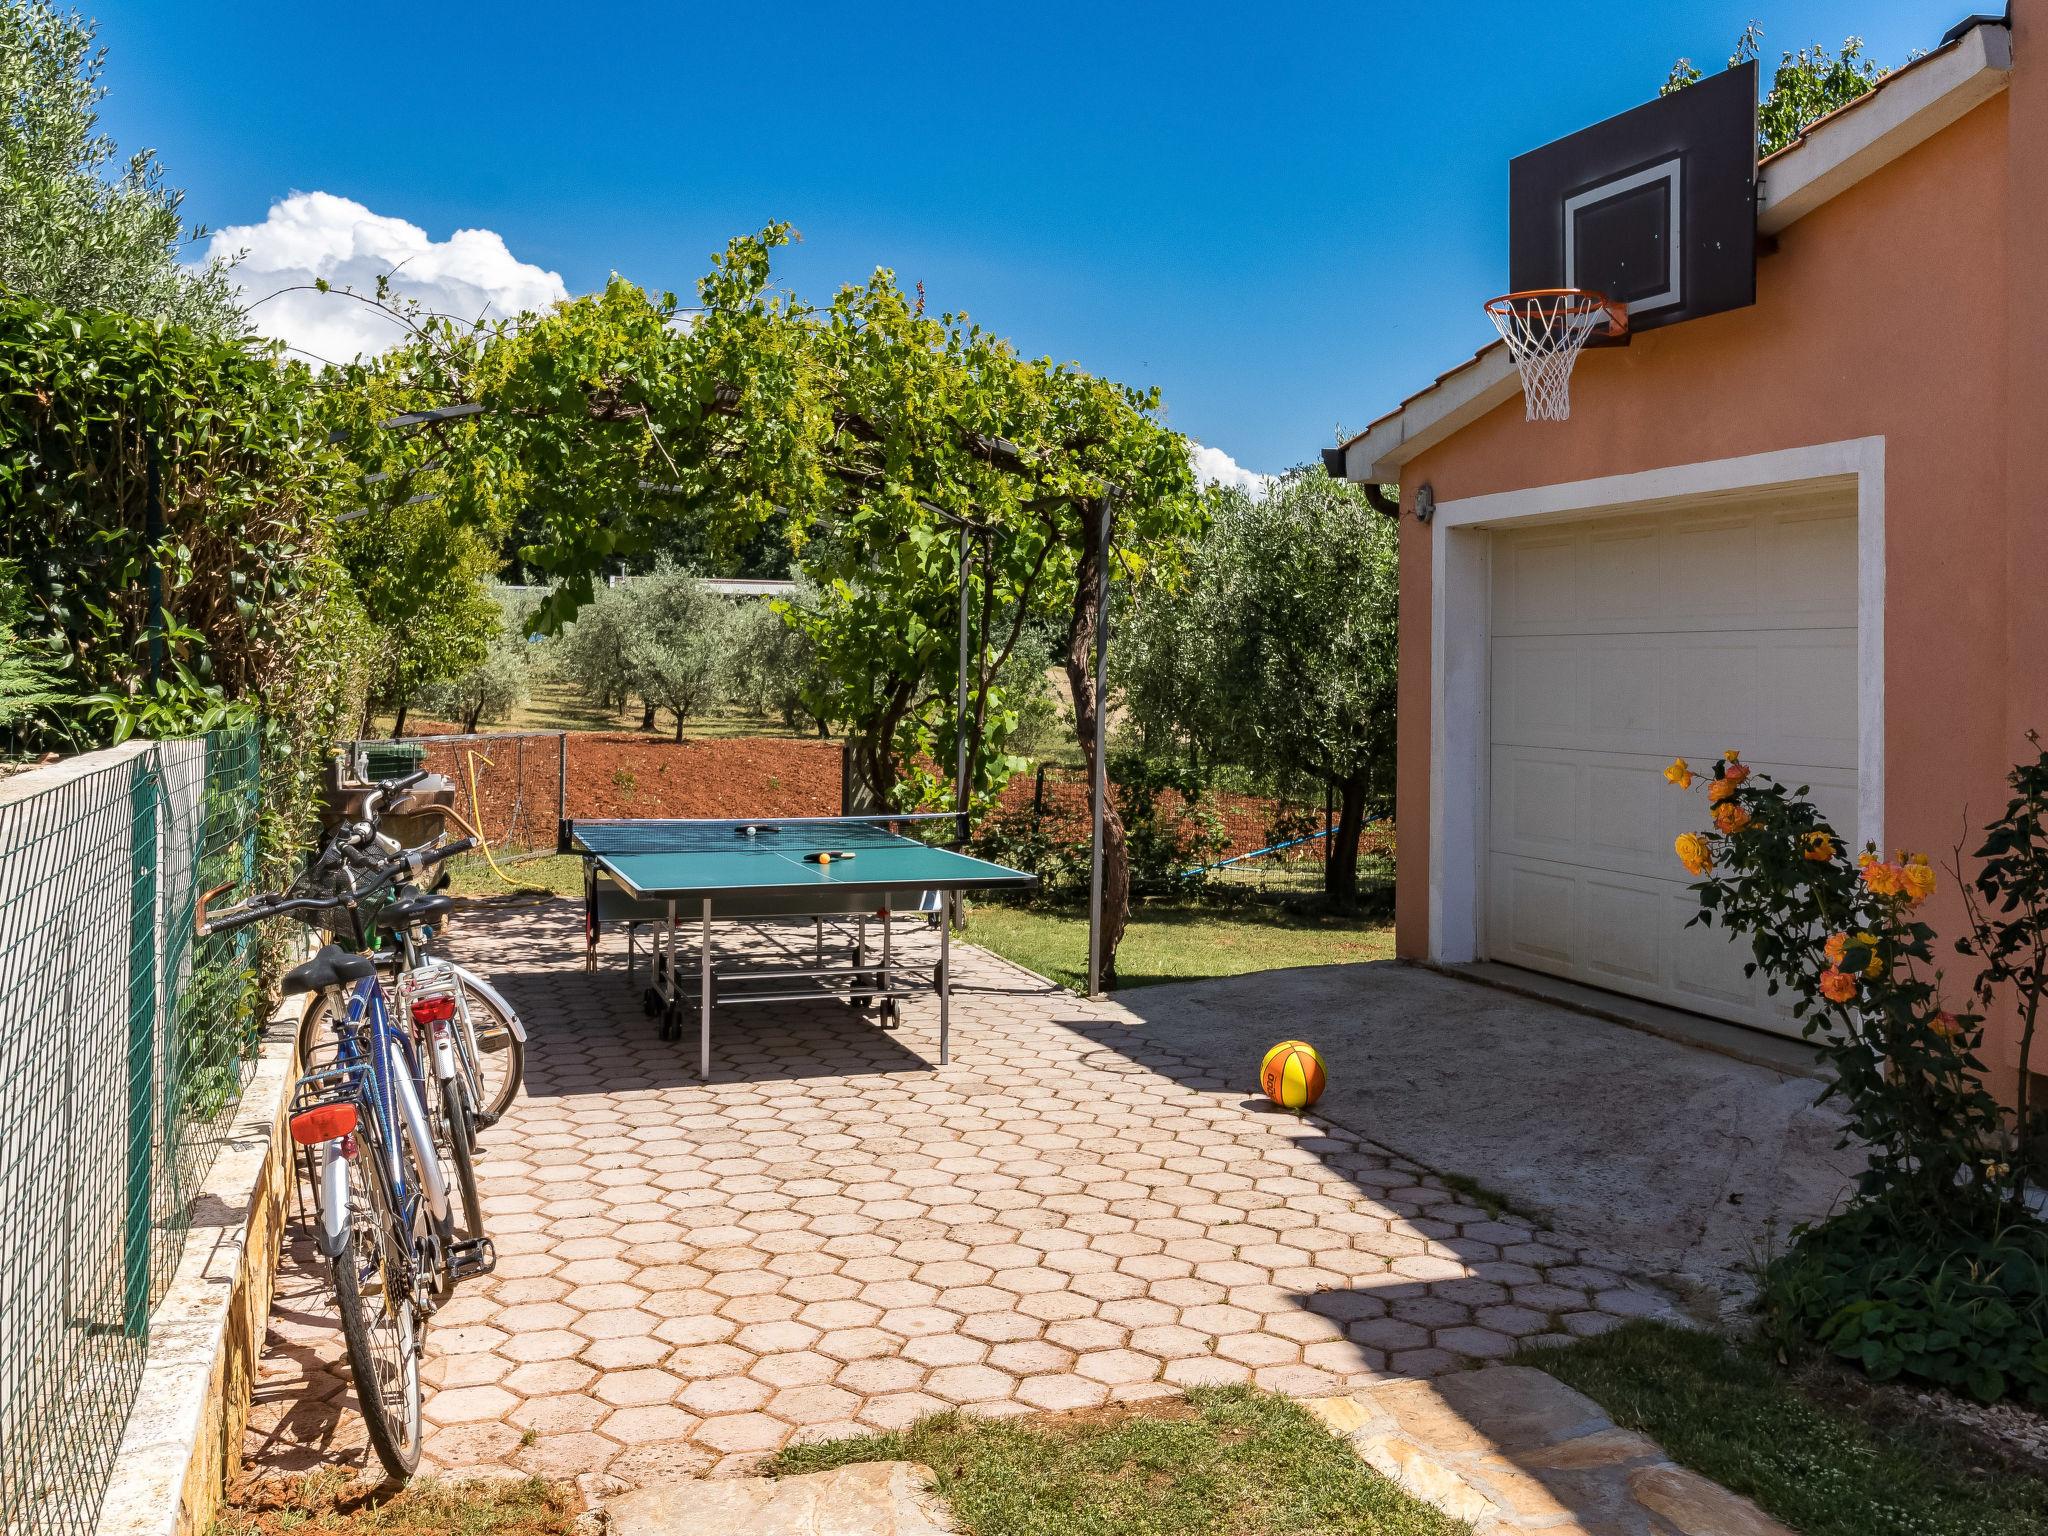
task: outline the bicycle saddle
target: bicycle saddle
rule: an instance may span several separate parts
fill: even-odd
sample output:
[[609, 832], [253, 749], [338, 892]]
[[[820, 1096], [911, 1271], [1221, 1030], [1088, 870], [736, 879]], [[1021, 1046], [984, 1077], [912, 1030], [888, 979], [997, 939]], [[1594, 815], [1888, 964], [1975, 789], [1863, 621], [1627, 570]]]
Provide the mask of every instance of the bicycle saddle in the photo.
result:
[[431, 923], [453, 908], [454, 902], [448, 896], [415, 891], [388, 904], [379, 914], [376, 920], [376, 927], [394, 932], [416, 923]]
[[324, 947], [311, 959], [288, 971], [283, 979], [282, 990], [285, 995], [317, 991], [348, 985], [373, 975], [376, 963], [370, 956], [354, 954], [338, 945], [331, 944]]

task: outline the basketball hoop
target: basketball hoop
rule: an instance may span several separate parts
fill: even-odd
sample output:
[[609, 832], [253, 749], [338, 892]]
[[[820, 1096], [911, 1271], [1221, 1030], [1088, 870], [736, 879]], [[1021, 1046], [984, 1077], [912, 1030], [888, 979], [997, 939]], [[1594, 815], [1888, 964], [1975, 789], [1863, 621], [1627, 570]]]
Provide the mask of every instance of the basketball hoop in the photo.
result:
[[1623, 336], [1629, 327], [1626, 306], [1594, 291], [1571, 288], [1551, 288], [1510, 293], [1488, 301], [1484, 309], [1508, 347], [1523, 381], [1527, 420], [1563, 421], [1570, 416], [1569, 381], [1578, 354], [1596, 330], [1608, 336]]

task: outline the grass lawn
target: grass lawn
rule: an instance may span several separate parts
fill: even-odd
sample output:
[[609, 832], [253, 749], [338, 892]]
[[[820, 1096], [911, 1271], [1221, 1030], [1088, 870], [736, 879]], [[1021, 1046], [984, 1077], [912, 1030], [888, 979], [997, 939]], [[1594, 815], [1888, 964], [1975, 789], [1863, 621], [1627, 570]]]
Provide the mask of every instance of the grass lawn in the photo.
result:
[[1528, 1349], [1516, 1361], [1544, 1369], [1596, 1400], [1617, 1423], [1654, 1437], [1676, 1461], [1755, 1500], [1777, 1519], [1808, 1536], [2036, 1536], [2048, 1528], [2048, 1481], [1997, 1465], [1959, 1431], [1887, 1408], [1865, 1388], [1862, 1402], [1847, 1401], [1839, 1376], [1793, 1372], [1710, 1336], [1657, 1324], [1638, 1323], [1564, 1349]]
[[330, 1470], [295, 1478], [257, 1479], [245, 1483], [213, 1525], [209, 1536], [280, 1536], [292, 1532], [330, 1532], [348, 1536], [552, 1536], [574, 1536], [580, 1501], [569, 1488], [536, 1478], [506, 1482], [445, 1483], [423, 1478], [398, 1492], [369, 1487], [346, 1473]]
[[1240, 1388], [1213, 1388], [1127, 1410], [1105, 1410], [1055, 1417], [990, 1420], [949, 1413], [923, 1420], [903, 1431], [787, 1448], [770, 1465], [777, 1475], [811, 1472], [862, 1461], [906, 1459], [928, 1464], [962, 1529], [978, 1536], [1385, 1536], [1409, 1533], [1449, 1536], [1466, 1528], [1397, 1489], [1287, 1399]]
[[[1252, 903], [1146, 902], [1136, 905], [1117, 956], [1120, 984], [1126, 987], [1234, 975], [1281, 968], [1386, 959], [1393, 955], [1393, 928], [1386, 920], [1308, 913]], [[966, 938], [1077, 991], [1086, 984], [1087, 911], [983, 903], [972, 907]]]

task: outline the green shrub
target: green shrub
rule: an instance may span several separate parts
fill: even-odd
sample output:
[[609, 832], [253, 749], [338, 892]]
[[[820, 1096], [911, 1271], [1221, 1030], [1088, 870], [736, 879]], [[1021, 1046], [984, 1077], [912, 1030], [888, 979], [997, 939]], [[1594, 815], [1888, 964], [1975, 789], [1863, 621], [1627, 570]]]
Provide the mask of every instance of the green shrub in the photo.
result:
[[1768, 1327], [1782, 1341], [1810, 1340], [1880, 1380], [1907, 1375], [1969, 1393], [1987, 1403], [2011, 1394], [2048, 1406], [2048, 1228], [2017, 1221], [1984, 1233], [1958, 1227], [1930, 1233], [1899, 1221], [1883, 1205], [1864, 1203], [1798, 1235], [1791, 1249], [1766, 1268], [1762, 1300]]

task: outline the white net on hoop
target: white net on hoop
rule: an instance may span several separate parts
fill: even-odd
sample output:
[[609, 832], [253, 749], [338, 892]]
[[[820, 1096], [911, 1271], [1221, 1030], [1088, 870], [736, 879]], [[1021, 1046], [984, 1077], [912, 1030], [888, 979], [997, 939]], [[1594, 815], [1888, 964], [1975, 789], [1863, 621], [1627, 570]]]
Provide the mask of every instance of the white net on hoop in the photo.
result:
[[1569, 384], [1575, 361], [1590, 335], [1609, 318], [1605, 302], [1599, 295], [1571, 289], [1507, 295], [1487, 303], [1486, 312], [1510, 350], [1523, 382], [1528, 421], [1564, 421], [1570, 414]]

